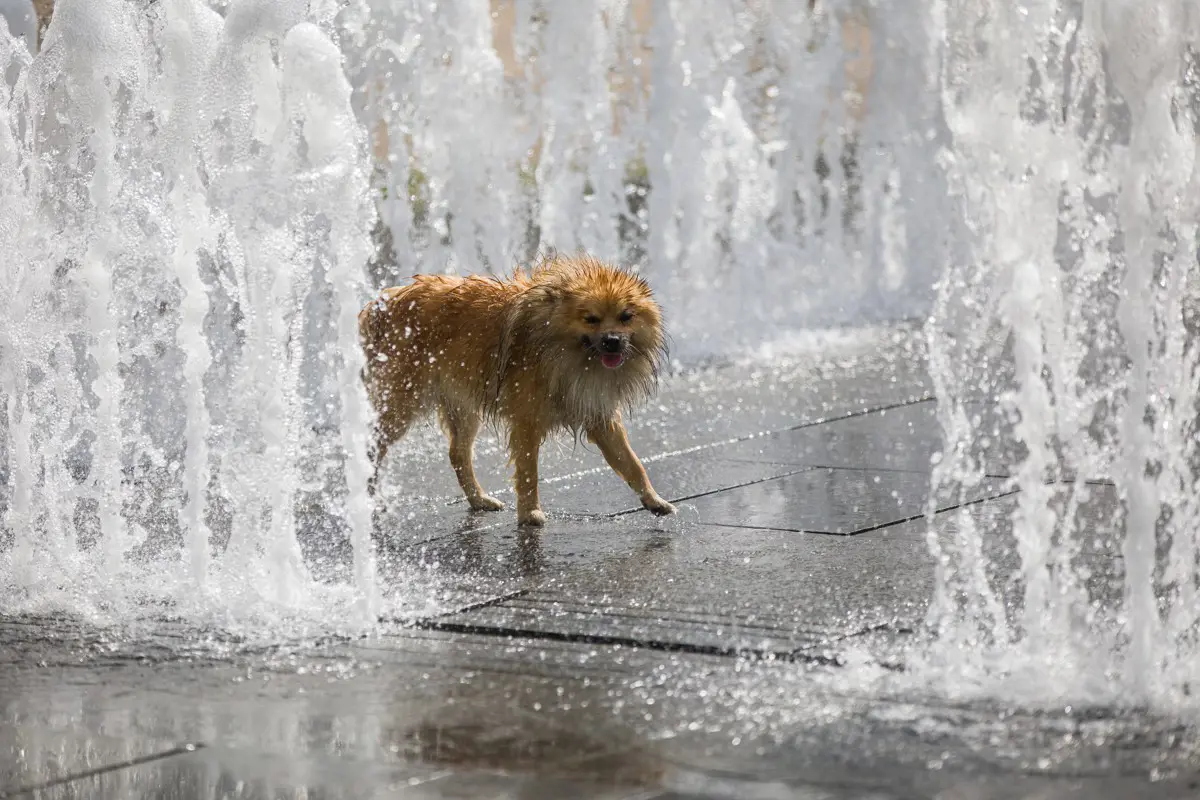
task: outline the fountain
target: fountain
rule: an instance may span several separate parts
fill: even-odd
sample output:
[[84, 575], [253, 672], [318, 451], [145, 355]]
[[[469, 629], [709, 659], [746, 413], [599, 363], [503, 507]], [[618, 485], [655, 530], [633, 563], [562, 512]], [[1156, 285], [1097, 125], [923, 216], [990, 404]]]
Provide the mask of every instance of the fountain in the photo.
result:
[[[356, 547], [351, 618], [373, 619], [375, 604], [365, 487], [366, 407], [357, 383], [355, 316], [366, 294], [364, 265], [370, 253], [366, 156], [336, 44], [306, 16], [308, 3], [243, 2], [222, 17], [202, 3], [173, 0], [143, 10], [127, 2], [59, 2], [39, 56], [24, 69], [4, 107], [5, 252], [19, 255], [6, 266], [3, 291], [10, 310], [2, 339], [7, 442], [5, 531], [12, 542], [4, 575], [10, 602], [111, 609], [122, 602], [214, 602], [218, 617], [256, 604], [294, 609], [310, 601], [314, 588], [297, 543], [296, 507], [308, 458], [339, 472], [333, 494], [348, 538]], [[158, 565], [147, 574], [137, 568], [148, 558]], [[181, 547], [184, 559], [157, 559]], [[9, 58], [23, 57], [10, 41]]]
[[[380, 609], [363, 491], [367, 411], [356, 385], [354, 313], [375, 286], [418, 270], [504, 271], [549, 246], [633, 263], [652, 275], [672, 320], [678, 358], [721, 357], [791, 329], [922, 315], [930, 300], [935, 258], [907, 263], [909, 248], [929, 249], [941, 229], [930, 215], [907, 212], [938, 207], [942, 181], [925, 169], [933, 145], [918, 121], [933, 102], [898, 102], [881, 90], [876, 114], [864, 115], [861, 96], [842, 103], [836, 90], [861, 91], [871, 54], [846, 65], [844, 23], [869, 40], [868, 24], [854, 8], [727, 7], [716, 17], [674, 2], [655, 9], [627, 0], [587, 0], [567, 15], [546, 15], [537, 3], [363, 1], [351, 4], [241, 0], [231, 3], [60, 0], [36, 60], [9, 39], [2, 53], [20, 74], [3, 106], [5, 252], [19, 254], [3, 275], [3, 296], [14, 313], [3, 321], [4, 589], [7, 608], [74, 608], [115, 617], [159, 604], [228, 626], [265, 614], [369, 622]], [[319, 534], [353, 553], [352, 579], [316, 581], [304, 560], [304, 542]], [[906, 23], [888, 30], [892, 48], [924, 53], [924, 28]], [[910, 57], [884, 81], [925, 82], [925, 60]], [[512, 16], [508, 39], [497, 35], [492, 6]]]
[[[355, 2], [62, 0], [36, 59], [11, 37], [0, 37], [0, 62], [17, 79], [0, 104], [0, 297], [9, 313], [0, 322], [0, 511], [0, 602], [13, 611], [66, 610], [112, 618], [160, 609], [217, 625], [369, 627], [389, 602], [376, 576], [365, 493], [367, 409], [357, 383], [355, 313], [375, 287], [416, 271], [504, 271], [547, 247], [586, 250], [643, 269], [660, 289], [681, 362], [727, 356], [795, 330], [929, 317], [930, 360], [948, 447], [935, 472], [938, 487], [967, 489], [983, 480], [981, 403], [999, 398], [1025, 451], [1010, 480], [1021, 489], [1010, 520], [1020, 603], [1008, 601], [994, 533], [964, 508], [952, 527], [929, 526], [940, 569], [924, 669], [969, 676], [962, 691], [995, 691], [994, 677], [1050, 668], [1049, 695], [1169, 701], [1194, 677], [1196, 627], [1194, 253], [1195, 14], [1184, 0], [1150, 4], [1038, 0], [1012, 5], [944, 0], [911, 15], [854, 3], [573, 0], [569, 15], [538, 0], [359, 0]], [[1101, 604], [1089, 592], [1089, 558], [1104, 549], [1124, 555], [1124, 597]], [[303, 549], [316, 536], [344, 545], [352, 567], [339, 581], [314, 576]]]
[[[975, 691], [1015, 693], [1040, 700], [1147, 705], [1178, 711], [1196, 677], [1197, 587], [1195, 274], [1196, 248], [1197, 14], [1190, 4], [1111, 2], [941, 3], [934, 17], [944, 43], [941, 87], [951, 146], [945, 163], [973, 234], [970, 255], [951, 265], [942, 280], [930, 330], [947, 450], [938, 475], [946, 485], [973, 485], [985, 470], [978, 443], [989, 434], [971, 403], [995, 396], [1008, 413], [1025, 456], [1011, 479], [1021, 490], [1011, 521], [1015, 560], [998, 560], [995, 531], [979, 527], [965, 510], [952, 532], [931, 526], [930, 543], [940, 558], [939, 590], [930, 619], [943, 638], [939, 653]], [[1119, 556], [1124, 569], [1120, 596], [1098, 596], [1094, 579], [1098, 562]], [[1005, 603], [1006, 570], [1015, 569], [1016, 602]]]

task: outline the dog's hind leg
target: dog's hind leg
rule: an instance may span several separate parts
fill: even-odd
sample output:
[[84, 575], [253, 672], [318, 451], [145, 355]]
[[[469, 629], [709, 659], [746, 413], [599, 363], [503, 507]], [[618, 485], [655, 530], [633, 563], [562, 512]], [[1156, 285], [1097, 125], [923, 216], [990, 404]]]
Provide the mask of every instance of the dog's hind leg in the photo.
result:
[[381, 469], [390, 446], [403, 437], [420, 410], [415, 397], [408, 396], [388, 398], [384, 396], [379, 403], [382, 407], [373, 429], [373, 440], [369, 451], [369, 455], [373, 466], [372, 474], [368, 482], [368, 495], [374, 497], [376, 493]]
[[444, 403], [439, 406], [440, 416], [449, 440], [449, 458], [459, 484], [472, 510], [479, 511], [496, 511], [504, 508], [504, 503], [486, 494], [477, 479], [473, 467], [473, 445], [481, 424], [481, 419], [479, 413], [464, 410]]
[[398, 437], [393, 437], [386, 434], [383, 424], [376, 424], [374, 432], [373, 440], [369, 450], [369, 457], [372, 464], [372, 472], [367, 484], [368, 496], [374, 497], [377, 491], [381, 468], [390, 446]]
[[380, 470], [391, 441], [381, 435], [377, 426], [369, 452], [369, 456], [372, 466], [372, 471], [367, 483], [367, 492], [369, 497], [375, 497], [377, 490]]

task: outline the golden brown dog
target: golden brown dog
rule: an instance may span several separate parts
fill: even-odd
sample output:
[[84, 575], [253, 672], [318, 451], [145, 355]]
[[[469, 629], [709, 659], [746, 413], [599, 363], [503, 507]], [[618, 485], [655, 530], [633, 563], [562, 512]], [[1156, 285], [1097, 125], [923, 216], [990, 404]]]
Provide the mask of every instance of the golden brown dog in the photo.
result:
[[364, 380], [377, 417], [373, 455], [372, 494], [387, 450], [421, 414], [437, 409], [448, 438], [450, 462], [472, 510], [500, 510], [504, 504], [484, 493], [473, 471], [473, 442], [483, 421], [500, 422], [508, 431], [510, 461], [514, 464], [518, 522], [539, 527], [546, 521], [538, 497], [538, 458], [540, 445], [552, 433], [563, 429], [584, 434], [599, 447], [609, 465], [638, 495], [644, 507], [661, 516], [676, 509], [654, 491], [643, 466], [629, 445], [620, 412], [652, 393], [665, 348], [661, 313], [644, 279], [589, 257], [551, 257], [505, 281], [487, 277], [415, 276], [413, 284], [387, 289], [359, 313], [359, 326], [366, 362]]

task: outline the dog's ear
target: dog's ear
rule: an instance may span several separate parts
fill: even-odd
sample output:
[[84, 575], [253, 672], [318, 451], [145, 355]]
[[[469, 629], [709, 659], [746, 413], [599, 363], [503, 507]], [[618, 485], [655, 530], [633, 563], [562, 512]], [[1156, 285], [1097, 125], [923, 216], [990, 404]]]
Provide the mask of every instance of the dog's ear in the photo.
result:
[[563, 292], [558, 288], [546, 285], [541, 285], [533, 288], [531, 292], [535, 300], [540, 303], [546, 305], [556, 305], [563, 299]]

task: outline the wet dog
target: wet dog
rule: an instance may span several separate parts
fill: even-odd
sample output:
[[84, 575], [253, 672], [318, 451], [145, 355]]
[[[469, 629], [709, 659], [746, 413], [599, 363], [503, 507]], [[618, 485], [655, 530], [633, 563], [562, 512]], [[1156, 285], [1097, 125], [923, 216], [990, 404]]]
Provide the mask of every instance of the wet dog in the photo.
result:
[[527, 271], [519, 270], [509, 279], [420, 275], [409, 285], [387, 289], [359, 313], [359, 327], [366, 363], [363, 375], [377, 417], [372, 457], [376, 468], [369, 487], [374, 494], [380, 466], [388, 450], [419, 416], [436, 410], [449, 440], [449, 457], [460, 486], [473, 510], [501, 510], [504, 504], [484, 492], [473, 471], [473, 444], [480, 426], [488, 420], [507, 430], [510, 462], [514, 465], [518, 523], [540, 527], [545, 521], [538, 494], [538, 457], [541, 444], [554, 432], [567, 430], [596, 444], [612, 469], [636, 492], [644, 507], [658, 515], [672, 514], [676, 508], [657, 494], [629, 442], [620, 414], [653, 392], [665, 348], [662, 315], [647, 283], [634, 274], [586, 256], [548, 258]]

